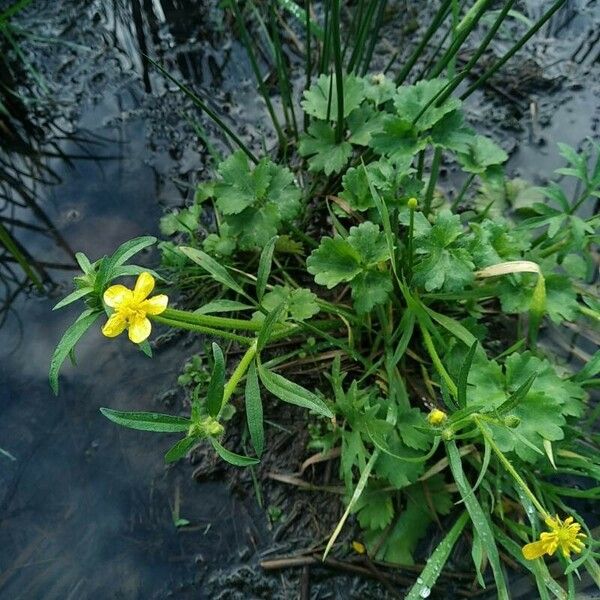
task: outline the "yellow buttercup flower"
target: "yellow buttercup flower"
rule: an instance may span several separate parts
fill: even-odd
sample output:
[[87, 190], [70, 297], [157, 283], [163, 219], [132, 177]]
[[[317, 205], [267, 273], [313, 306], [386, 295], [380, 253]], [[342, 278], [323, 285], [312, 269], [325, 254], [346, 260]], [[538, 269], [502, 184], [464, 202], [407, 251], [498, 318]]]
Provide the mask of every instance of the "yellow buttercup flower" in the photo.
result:
[[115, 309], [102, 329], [102, 333], [107, 337], [116, 337], [127, 328], [129, 339], [133, 342], [139, 344], [148, 338], [151, 332], [151, 324], [146, 315], [159, 315], [167, 308], [168, 300], [167, 295], [158, 295], [148, 298], [155, 286], [155, 279], [149, 272], [143, 272], [138, 276], [133, 291], [120, 284], [109, 287], [104, 293], [103, 298], [106, 306]]
[[586, 535], [580, 532], [581, 525], [574, 521], [573, 517], [567, 517], [563, 522], [557, 515], [553, 518], [548, 516], [545, 520], [546, 525], [550, 528], [550, 532], [541, 532], [539, 540], [525, 545], [522, 549], [523, 556], [529, 560], [534, 560], [546, 554], [552, 556], [559, 548], [565, 558], [569, 557], [571, 552], [580, 553], [584, 547], [584, 543], [582, 540], [586, 538]]
[[427, 420], [431, 426], [439, 426], [445, 421], [447, 417], [446, 413], [438, 409], [434, 409], [427, 415]]

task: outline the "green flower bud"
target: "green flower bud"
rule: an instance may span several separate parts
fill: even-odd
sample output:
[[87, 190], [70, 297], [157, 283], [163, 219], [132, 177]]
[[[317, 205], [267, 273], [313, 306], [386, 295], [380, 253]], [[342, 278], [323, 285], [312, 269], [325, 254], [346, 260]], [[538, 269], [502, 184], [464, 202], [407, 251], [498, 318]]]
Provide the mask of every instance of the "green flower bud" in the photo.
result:
[[441, 436], [444, 441], [450, 441], [454, 439], [454, 432], [451, 428], [447, 428], [442, 431]]
[[521, 421], [521, 420], [518, 416], [514, 415], [509, 415], [504, 419], [504, 423], [507, 427], [511, 428], [515, 428], [518, 427]]
[[418, 200], [414, 197], [408, 198], [407, 205], [410, 210], [416, 210], [418, 206]]

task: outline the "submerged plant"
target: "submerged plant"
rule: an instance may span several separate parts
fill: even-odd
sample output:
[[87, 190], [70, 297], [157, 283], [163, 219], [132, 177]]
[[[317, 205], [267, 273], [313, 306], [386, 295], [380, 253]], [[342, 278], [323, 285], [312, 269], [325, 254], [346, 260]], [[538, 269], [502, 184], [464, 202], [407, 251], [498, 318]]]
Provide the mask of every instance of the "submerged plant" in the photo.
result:
[[[592, 146], [597, 156], [560, 146], [569, 165], [557, 172], [582, 182], [572, 200], [557, 181], [540, 190], [529, 186], [516, 204], [511, 192], [518, 184], [505, 179], [502, 167], [508, 156], [499, 145], [466, 125], [461, 99], [451, 94], [465, 74], [454, 74], [452, 58], [489, 3], [477, 2], [454, 26], [451, 47], [433, 63], [432, 76], [407, 85], [405, 68], [395, 78], [366, 74], [372, 49], [360, 22], [345, 74], [339, 46], [339, 1], [327, 5], [319, 76], [303, 93], [306, 130], [285, 144], [286, 166], [242, 148], [218, 164], [216, 179], [199, 184], [194, 205], [162, 219], [163, 233], [177, 237], [162, 244], [163, 268], [171, 283], [126, 261], [156, 240], [139, 237], [94, 263], [78, 254], [84, 274], [75, 279], [76, 290], [59, 305], [83, 299], [88, 306], [57, 347], [51, 366], [51, 382], [56, 391], [58, 370], [86, 329], [103, 313], [110, 317], [104, 332], [114, 336], [128, 328], [130, 339], [148, 353], [151, 322], [202, 334], [241, 349], [240, 360], [213, 342], [210, 374], [186, 373], [182, 381], [191, 388], [191, 416], [101, 409], [106, 418], [129, 428], [183, 435], [167, 453], [166, 461], [177, 460], [206, 440], [223, 459], [239, 467], [258, 464], [265, 449], [264, 415], [274, 399], [305, 408], [312, 449], [339, 454], [339, 476], [346, 489], [346, 509], [324, 552], [341, 551], [336, 541], [352, 513], [362, 530], [353, 550], [385, 563], [412, 564], [420, 554], [418, 545], [436, 522], [445, 532], [407, 598], [428, 595], [469, 522], [474, 570], [480, 586], [489, 585], [488, 566], [499, 598], [509, 598], [505, 564], [522, 566], [534, 576], [541, 597], [574, 595], [573, 573], [582, 565], [600, 585], [593, 535], [571, 503], [571, 498], [599, 499], [598, 486], [572, 487], [569, 477], [600, 481], [599, 441], [593, 427], [597, 412], [589, 401], [588, 390], [597, 385], [600, 362], [598, 351], [577, 374], [570, 372], [537, 339], [545, 325], [583, 320], [598, 326], [600, 300], [588, 277], [595, 267], [589, 251], [598, 238], [599, 216], [578, 210], [600, 194], [600, 147]], [[224, 446], [232, 399], [242, 398], [253, 455], [237, 454]], [[455, 198], [436, 188], [439, 166], [450, 159], [461, 166], [465, 183]], [[301, 384], [284, 375], [286, 361], [302, 361], [308, 352], [321, 360]], [[569, 590], [553, 578], [540, 557], [558, 555]], [[200, 221], [207, 202], [212, 200], [216, 229], [207, 233]], [[133, 291], [112, 280], [138, 274]], [[156, 277], [168, 294], [149, 298]], [[443, 21], [453, 2], [444, 2], [437, 17]], [[292, 130], [296, 118], [289, 104], [286, 121]], [[233, 6], [238, 25], [245, 28], [243, 12]], [[176, 288], [190, 292], [192, 300], [177, 296]], [[540, 521], [551, 530], [540, 534]], [[497, 16], [509, 14], [511, 2]], [[285, 342], [284, 358], [276, 348]]]

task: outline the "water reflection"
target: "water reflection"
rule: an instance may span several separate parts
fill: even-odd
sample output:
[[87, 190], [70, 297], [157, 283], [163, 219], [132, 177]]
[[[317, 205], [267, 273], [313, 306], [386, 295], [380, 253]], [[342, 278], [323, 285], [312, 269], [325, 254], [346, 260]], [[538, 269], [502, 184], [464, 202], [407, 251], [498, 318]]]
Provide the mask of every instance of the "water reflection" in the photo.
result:
[[[183, 157], [186, 164], [202, 164], [199, 154], [173, 153], [172, 139], [180, 139], [180, 116], [163, 123], [151, 119], [163, 101], [147, 94], [155, 90], [142, 54], [156, 54], [167, 36], [175, 39], [192, 30], [189, 14], [203, 22], [195, 2], [72, 2], [65, 0], [57, 11], [56, 3], [39, 1], [25, 22], [50, 36], [61, 30], [72, 46], [45, 48], [45, 76], [52, 98], [45, 111], [34, 111], [16, 98], [9, 115], [0, 116], [0, 219], [39, 273], [50, 296], [36, 293], [25, 274], [6, 251], [0, 254], [0, 558], [0, 598], [162, 598], [177, 591], [179, 597], [198, 597], [198, 581], [206, 566], [233, 556], [260, 536], [245, 505], [230, 494], [224, 483], [194, 483], [185, 464], [166, 469], [161, 456], [174, 440], [116, 428], [98, 414], [99, 406], [177, 412], [183, 410], [181, 396], [170, 392], [181, 365], [195, 346], [179, 344], [157, 350], [151, 363], [125, 341], [103, 339], [95, 327], [77, 349], [78, 368], [64, 367], [59, 397], [52, 397], [46, 377], [53, 346], [76, 315], [76, 308], [51, 313], [56, 298], [69, 291], [76, 249], [96, 259], [133, 236], [155, 233], [162, 205], [179, 204], [188, 190], [171, 181], [187, 167], [174, 157]], [[177, 531], [172, 518], [175, 507], [191, 526]]]

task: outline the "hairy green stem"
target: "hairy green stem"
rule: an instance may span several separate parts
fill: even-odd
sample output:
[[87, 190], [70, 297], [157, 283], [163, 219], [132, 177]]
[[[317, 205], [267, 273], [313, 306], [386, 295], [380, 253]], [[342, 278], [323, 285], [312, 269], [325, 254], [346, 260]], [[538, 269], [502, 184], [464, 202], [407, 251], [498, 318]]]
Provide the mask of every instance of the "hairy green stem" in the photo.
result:
[[458, 390], [456, 385], [443, 365], [439, 356], [427, 327], [420, 323], [420, 327], [424, 343], [427, 351], [438, 373], [446, 384], [451, 395], [456, 398], [458, 395]]
[[257, 339], [254, 339], [250, 347], [246, 351], [230, 377], [224, 388], [222, 407], [229, 401], [241, 379], [244, 377], [251, 363], [255, 357], [257, 352]]
[[481, 424], [477, 416], [473, 415], [472, 417], [484, 438], [488, 443], [502, 464], [515, 481], [521, 488], [525, 494], [531, 501], [537, 509], [544, 520], [550, 516], [548, 512], [544, 508], [530, 489], [524, 480], [519, 474], [504, 454], [498, 447], [493, 439], [493, 438]]
[[172, 327], [191, 331], [208, 335], [212, 335], [240, 343], [245, 344], [252, 343], [253, 339], [235, 334], [228, 331], [220, 330], [187, 322], [179, 321], [163, 317], [160, 315], [148, 315], [154, 322]]
[[206, 315], [190, 312], [169, 308], [160, 314], [165, 318], [186, 323], [216, 328], [221, 328], [242, 330], [249, 331], [259, 331], [263, 324], [246, 320], [221, 317]]

